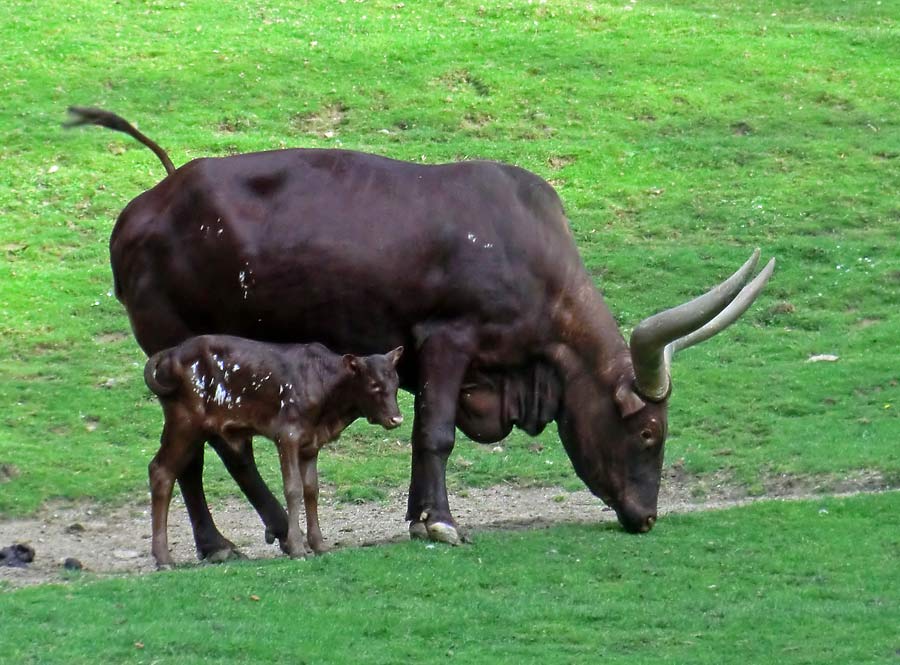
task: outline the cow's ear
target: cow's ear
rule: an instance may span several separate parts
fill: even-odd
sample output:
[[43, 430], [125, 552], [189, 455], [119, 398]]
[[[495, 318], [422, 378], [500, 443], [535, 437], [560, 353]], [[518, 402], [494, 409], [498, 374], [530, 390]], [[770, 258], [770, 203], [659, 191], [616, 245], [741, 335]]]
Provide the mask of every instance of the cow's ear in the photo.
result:
[[623, 418], [627, 418], [637, 413], [645, 407], [646, 403], [635, 391], [631, 383], [624, 381], [620, 381], [614, 393], [614, 398], [620, 413]]
[[362, 370], [359, 358], [357, 356], [350, 354], [345, 354], [343, 357], [343, 363], [346, 368], [350, 371], [355, 374], [359, 374]]
[[396, 367], [402, 355], [404, 350], [404, 346], [399, 346], [387, 354], [388, 358], [395, 367]]

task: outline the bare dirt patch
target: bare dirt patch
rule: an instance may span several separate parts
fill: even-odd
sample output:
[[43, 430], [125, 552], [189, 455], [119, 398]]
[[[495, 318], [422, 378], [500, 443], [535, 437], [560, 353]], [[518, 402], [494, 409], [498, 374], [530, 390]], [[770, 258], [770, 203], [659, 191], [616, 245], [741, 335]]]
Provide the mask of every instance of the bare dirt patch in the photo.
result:
[[0, 483], [7, 482], [18, 477], [20, 473], [18, 468], [15, 464], [0, 462]]
[[[67, 580], [63, 562], [71, 557], [80, 561], [86, 571], [101, 576], [151, 573], [156, 569], [150, 554], [149, 501], [111, 508], [92, 505], [50, 506], [31, 518], [0, 521], [0, 547], [23, 542], [35, 548], [35, 561], [25, 568], [0, 568], [0, 582], [15, 587]], [[590, 523], [615, 520], [615, 514], [587, 491], [569, 492], [560, 488], [529, 488], [499, 486], [490, 488], [468, 489], [451, 494], [451, 504], [458, 522], [472, 537], [484, 531], [526, 528], [543, 528], [560, 523]], [[889, 490], [889, 483], [878, 472], [862, 472], [840, 477], [773, 476], [762, 482], [767, 494], [753, 497], [723, 474], [695, 478], [676, 468], [668, 469], [659, 497], [660, 515], [727, 508], [761, 500], [798, 499]], [[360, 547], [407, 540], [407, 524], [403, 519], [407, 494], [397, 491], [380, 503], [349, 504], [337, 501], [330, 491], [320, 501], [320, 517], [326, 542], [330, 548]], [[277, 545], [265, 545], [262, 524], [248, 503], [237, 496], [210, 506], [218, 526], [250, 559], [265, 559], [283, 556]], [[170, 517], [169, 536], [173, 557], [178, 565], [198, 565], [188, 519], [179, 498], [174, 499]]]
[[293, 117], [291, 122], [294, 129], [305, 134], [311, 134], [326, 138], [332, 138], [340, 127], [347, 123], [347, 114], [350, 109], [347, 105], [339, 102], [327, 106], [315, 112], [297, 114]]
[[572, 164], [576, 161], [574, 157], [566, 155], [551, 155], [547, 161], [549, 166], [554, 170], [560, 170]]
[[462, 129], [471, 132], [478, 132], [489, 126], [493, 121], [493, 117], [486, 113], [473, 112], [465, 114], [460, 124]]
[[94, 336], [94, 341], [99, 344], [103, 345], [120, 342], [130, 338], [130, 334], [126, 332], [116, 331], [112, 332], [102, 333]]
[[479, 77], [466, 70], [454, 70], [443, 75], [438, 81], [449, 89], [450, 92], [456, 93], [472, 91], [478, 96], [483, 97], [489, 96], [491, 92], [490, 87]]

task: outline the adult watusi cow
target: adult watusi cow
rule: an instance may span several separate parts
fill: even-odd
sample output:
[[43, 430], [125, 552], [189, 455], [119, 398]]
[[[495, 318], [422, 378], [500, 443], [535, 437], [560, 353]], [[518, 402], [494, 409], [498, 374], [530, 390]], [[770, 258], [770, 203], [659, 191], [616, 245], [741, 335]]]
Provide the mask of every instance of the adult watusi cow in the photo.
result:
[[[482, 443], [503, 439], [514, 425], [536, 435], [553, 419], [576, 472], [594, 494], [613, 507], [623, 528], [631, 532], [646, 532], [655, 524], [670, 390], [669, 365], [673, 352], [708, 338], [737, 319], [758, 295], [774, 269], [774, 259], [752, 280], [759, 249], [734, 275], [701, 297], [647, 319], [637, 326], [627, 344], [579, 257], [561, 202], [552, 187], [537, 175], [511, 165], [480, 161], [424, 166], [346, 150], [294, 149], [194, 160], [176, 170], [165, 151], [120, 117], [100, 109], [72, 108], [76, 124], [95, 124], [125, 132], [153, 150], [167, 170], [167, 178], [129, 203], [119, 217], [109, 242], [116, 294], [127, 310], [138, 344], [149, 354], [203, 333], [231, 334], [271, 342], [321, 342], [341, 353], [369, 354], [403, 345], [408, 349], [399, 368], [402, 387], [415, 395], [411, 475], [407, 516], [412, 536], [457, 543], [458, 533], [447, 499], [445, 472], [457, 428]], [[267, 526], [267, 538], [285, 536], [286, 515], [257, 473], [249, 441], [239, 449], [210, 441]], [[235, 547], [216, 530], [203, 495], [201, 453], [179, 478], [201, 557], [216, 559], [232, 554]]]

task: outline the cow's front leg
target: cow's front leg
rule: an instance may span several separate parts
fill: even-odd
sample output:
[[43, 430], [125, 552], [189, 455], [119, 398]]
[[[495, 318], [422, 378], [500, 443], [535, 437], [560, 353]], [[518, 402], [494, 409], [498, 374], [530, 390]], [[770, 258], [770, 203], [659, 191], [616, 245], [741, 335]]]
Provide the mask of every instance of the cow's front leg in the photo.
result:
[[294, 437], [283, 437], [276, 442], [279, 455], [287, 507], [288, 528], [286, 537], [280, 541], [281, 549], [292, 558], [303, 558], [311, 553], [304, 534], [299, 524], [301, 507], [303, 500], [303, 488], [299, 465], [299, 444]]
[[419, 345], [418, 358], [419, 371], [412, 439], [412, 465], [407, 517], [410, 522], [410, 536], [454, 544], [459, 542], [458, 530], [450, 511], [446, 486], [446, 463], [455, 443], [455, 419], [459, 390], [470, 360], [473, 346], [472, 333], [467, 329], [450, 327], [430, 332]]
[[320, 554], [327, 551], [320, 529], [317, 510], [319, 492], [317, 468], [317, 458], [318, 450], [314, 450], [311, 454], [300, 452], [300, 471], [303, 487], [303, 493], [307, 527], [307, 537], [309, 545], [315, 553]]
[[210, 443], [219, 455], [227, 469], [263, 521], [265, 528], [265, 541], [270, 544], [277, 539], [282, 543], [287, 536], [288, 530], [288, 515], [260, 475], [253, 455], [252, 438], [247, 437], [236, 445], [229, 445], [225, 440], [218, 438], [211, 439]]
[[202, 445], [178, 477], [178, 482], [191, 523], [199, 559], [214, 562], [219, 562], [234, 558], [244, 558], [236, 546], [219, 532], [210, 513], [204, 491], [202, 478], [204, 451]]

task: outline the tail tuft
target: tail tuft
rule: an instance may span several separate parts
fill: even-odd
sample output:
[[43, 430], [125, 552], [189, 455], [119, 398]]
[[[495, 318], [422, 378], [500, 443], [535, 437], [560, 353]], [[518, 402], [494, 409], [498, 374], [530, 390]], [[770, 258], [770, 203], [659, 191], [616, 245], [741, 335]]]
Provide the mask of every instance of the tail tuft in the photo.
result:
[[69, 128], [91, 124], [96, 125], [123, 132], [128, 133], [130, 129], [134, 129], [129, 123], [119, 116], [110, 112], [100, 109], [92, 107], [69, 106], [68, 111], [72, 117], [69, 121], [63, 123], [63, 127]]
[[161, 147], [142, 133], [120, 116], [105, 110], [92, 107], [70, 106], [67, 111], [72, 115], [72, 119], [62, 124], [64, 128], [70, 128], [87, 125], [95, 125], [126, 133], [153, 151], [161, 161], [168, 175], [174, 173], [175, 167], [168, 155]]

